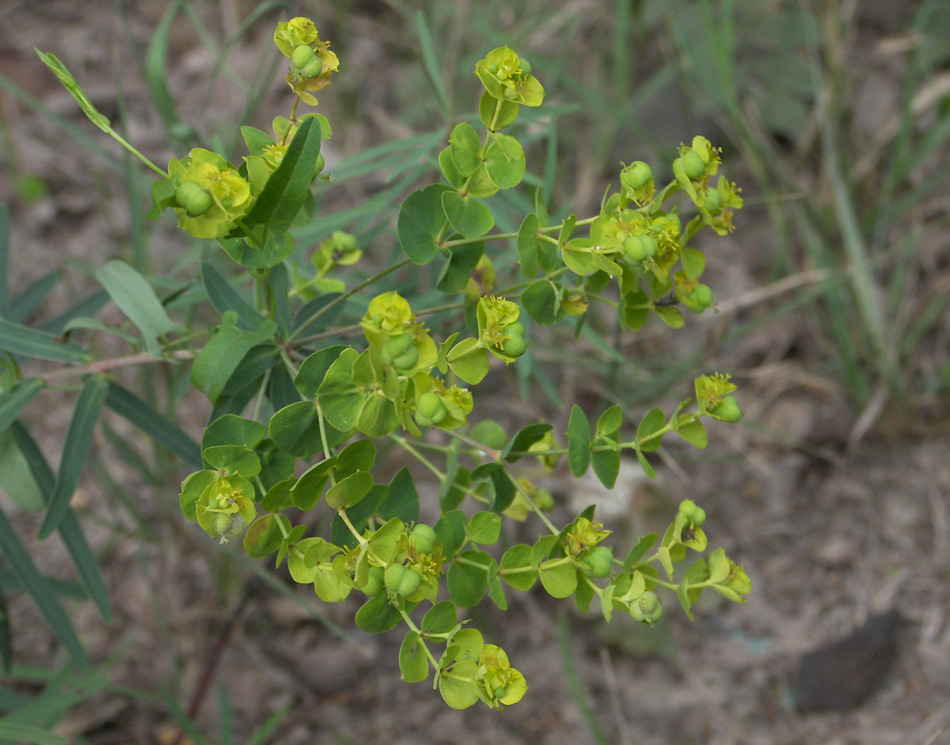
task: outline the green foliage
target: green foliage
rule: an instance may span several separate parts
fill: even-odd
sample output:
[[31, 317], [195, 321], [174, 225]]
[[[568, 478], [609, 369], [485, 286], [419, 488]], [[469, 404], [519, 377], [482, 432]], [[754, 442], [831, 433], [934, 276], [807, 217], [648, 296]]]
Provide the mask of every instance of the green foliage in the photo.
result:
[[[444, 179], [407, 195], [400, 207], [395, 229], [405, 259], [349, 287], [341, 268], [360, 264], [360, 239], [336, 229], [316, 212], [313, 190], [328, 188], [320, 144], [333, 133], [322, 115], [296, 113], [299, 103], [312, 106], [341, 64], [308, 18], [279, 23], [274, 35], [294, 98], [289, 117], [275, 117], [272, 134], [243, 126], [247, 154], [238, 166], [202, 147], [173, 160], [152, 187], [153, 219], [171, 209], [182, 230], [197, 239], [213, 241], [242, 272], [237, 281], [222, 275], [218, 261], [204, 261], [195, 280], [216, 316], [211, 328], [202, 329], [196, 313], [180, 324], [150, 279], [123, 262], [108, 262], [95, 276], [130, 322], [115, 330], [136, 349], [128, 363], [191, 360], [190, 382], [214, 407], [200, 446], [116, 383], [83, 347], [21, 324], [11, 314], [0, 321], [0, 346], [11, 360], [0, 397], [0, 421], [23, 464], [32, 457], [16, 419], [51, 380], [83, 380], [57, 475], [29, 469], [40, 488], [23, 504], [46, 509], [40, 537], [59, 529], [81, 571], [84, 588], [106, 616], [109, 612], [69, 507], [103, 402], [198, 469], [181, 482], [181, 513], [222, 544], [240, 538], [250, 557], [271, 556], [326, 603], [365, 596], [354, 623], [366, 633], [383, 633], [406, 624], [398, 665], [404, 681], [432, 681], [450, 708], [465, 708], [480, 701], [495, 710], [521, 701], [529, 685], [502, 649], [459, 621], [457, 611], [488, 599], [507, 610], [507, 593], [535, 587], [586, 609], [594, 602], [608, 622], [617, 610], [651, 625], [663, 614], [658, 589], [674, 593], [687, 613], [705, 587], [741, 603], [751, 587], [743, 570], [718, 550], [684, 568], [688, 555], [706, 551], [705, 512], [687, 500], [651, 555], [656, 536], [646, 536], [621, 562], [622, 547], [605, 544], [611, 533], [586, 510], [559, 528], [550, 518], [553, 497], [520, 474], [518, 463], [527, 459], [552, 470], [562, 455], [575, 477], [592, 471], [607, 488], [614, 486], [626, 450], [653, 476], [647, 454], [657, 451], [670, 431], [700, 449], [707, 444], [703, 418], [732, 422], [742, 416], [727, 376], [702, 376], [695, 382], [696, 401], [685, 400], [670, 414], [654, 408], [638, 419], [614, 404], [592, 421], [579, 405], [573, 405], [565, 440], [545, 422], [528, 423], [512, 435], [496, 422], [474, 422], [472, 390], [499, 366], [529, 367], [535, 327], [570, 321], [581, 331], [591, 303], [606, 302], [624, 327], [635, 332], [654, 315], [674, 329], [686, 323], [678, 305], [698, 314], [712, 305], [711, 289], [699, 282], [707, 264], [703, 253], [689, 243], [702, 227], [724, 235], [741, 203], [736, 186], [718, 175], [722, 153], [701, 135], [681, 147], [669, 168], [671, 179], [657, 191], [658, 170], [639, 160], [619, 172], [620, 191], [606, 194], [598, 214], [551, 222], [540, 191], [516, 233], [491, 233], [502, 220], [498, 202], [527, 178], [526, 148], [512, 132], [522, 107], [541, 107], [545, 92], [531, 65], [506, 46], [491, 51], [474, 69], [485, 90], [477, 106], [483, 132], [467, 121], [455, 126], [437, 160]], [[20, 579], [78, 663], [84, 655], [54, 596], [4, 521], [0, 541]], [[376, 443], [385, 439], [401, 446], [442, 479], [435, 524], [420, 522], [419, 494], [408, 468], [380, 483]], [[433, 293], [411, 301], [382, 283], [391, 271], [440, 262]], [[513, 238], [524, 283], [495, 289], [504, 270], [488, 243]], [[437, 292], [466, 314], [466, 326], [445, 330], [419, 320], [434, 306]], [[99, 127], [113, 134], [69, 72], [52, 55], [40, 54]], [[506, 518], [538, 523], [538, 539], [499, 550]], [[15, 361], [33, 356], [64, 364], [47, 378], [23, 376]], [[330, 531], [320, 536], [290, 515], [315, 509], [332, 514]], [[318, 233], [310, 262], [297, 263], [297, 240], [309, 230]], [[429, 34], [420, 16], [419, 25], [427, 67], [436, 80]], [[348, 327], [336, 322], [344, 308], [360, 322]]]

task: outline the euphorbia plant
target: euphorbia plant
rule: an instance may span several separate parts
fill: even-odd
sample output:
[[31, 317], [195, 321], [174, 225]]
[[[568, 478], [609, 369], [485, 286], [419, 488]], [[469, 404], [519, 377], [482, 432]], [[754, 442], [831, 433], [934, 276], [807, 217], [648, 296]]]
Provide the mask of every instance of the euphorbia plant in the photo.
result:
[[[221, 543], [240, 540], [250, 557], [272, 556], [327, 603], [363, 596], [355, 624], [374, 634], [406, 626], [398, 662], [405, 681], [432, 680], [449, 706], [460, 709], [481, 701], [494, 709], [520, 701], [528, 684], [503, 651], [458, 615], [485, 599], [506, 610], [507, 592], [541, 587], [585, 611], [595, 599], [606, 621], [617, 611], [654, 625], [663, 612], [659, 589], [673, 591], [686, 612], [706, 587], [740, 603], [750, 590], [748, 576], [721, 549], [706, 553], [705, 511], [687, 499], [663, 536], [645, 535], [631, 548], [609, 545], [610, 533], [588, 508], [560, 526], [551, 519], [552, 495], [525, 477], [520, 462], [529, 458], [552, 470], [563, 456], [575, 477], [591, 468], [607, 488], [614, 486], [624, 451], [632, 451], [648, 475], [656, 476], [646, 455], [661, 447], [665, 435], [677, 435], [698, 448], [706, 447], [705, 418], [734, 422], [742, 416], [727, 375], [702, 376], [695, 381], [695, 402], [686, 398], [669, 414], [653, 408], [634, 425], [616, 404], [593, 420], [576, 404], [563, 435], [544, 422], [528, 422], [516, 433], [472, 416], [477, 407], [472, 390], [498, 366], [516, 364], [529, 350], [532, 326], [584, 321], [591, 303], [608, 303], [624, 327], [635, 332], [654, 314], [673, 329], [685, 324], [681, 307], [698, 314], [713, 304], [712, 290], [701, 282], [706, 256], [689, 243], [704, 226], [724, 235], [742, 202], [734, 185], [719, 175], [720, 151], [701, 135], [679, 149], [669, 182], [658, 188], [653, 169], [641, 160], [622, 167], [618, 191], [606, 194], [597, 214], [552, 223], [540, 197], [515, 234], [495, 233], [491, 196], [520, 185], [527, 170], [524, 149], [512, 130], [522, 106], [541, 106], [545, 90], [528, 62], [506, 46], [489, 52], [474, 68], [485, 89], [478, 104], [481, 131], [465, 120], [454, 127], [438, 159], [444, 181], [412, 192], [402, 204], [395, 228], [405, 259], [348, 288], [341, 269], [363, 258], [356, 237], [337, 230], [314, 248], [311, 271], [301, 264], [293, 230], [313, 219], [313, 189], [333, 188], [319, 149], [333, 131], [323, 115], [301, 112], [339, 71], [340, 61], [307, 18], [279, 23], [273, 39], [288, 63], [286, 80], [294, 95], [288, 116], [275, 117], [271, 132], [241, 127], [248, 152], [237, 165], [201, 147], [159, 169], [117, 136], [55, 56], [40, 53], [99, 127], [116, 137], [162, 177], [152, 186], [153, 218], [171, 209], [184, 232], [213, 241], [246, 273], [247, 282], [231, 283], [209, 264], [201, 264], [200, 281], [220, 319], [200, 349], [189, 347], [194, 335], [171, 320], [144, 278], [122, 262], [110, 262], [97, 276], [141, 334], [145, 358], [191, 362], [191, 381], [214, 405], [200, 445], [200, 468], [183, 480], [179, 501], [184, 515]], [[401, 266], [440, 263], [436, 288], [465, 312], [466, 324], [445, 334], [420, 320], [426, 312], [393, 290], [367, 297], [368, 289]], [[376, 480], [377, 441], [385, 438], [402, 447], [440, 480], [439, 517], [430, 525], [420, 520], [419, 499], [410, 470], [403, 468], [387, 483]], [[538, 539], [495, 553], [505, 519], [535, 521]], [[504, 287], [487, 246], [514, 241], [521, 275]], [[344, 306], [358, 312], [363, 340], [351, 343], [335, 321]], [[317, 535], [300, 513], [328, 509], [333, 517], [328, 531]], [[100, 375], [88, 375], [82, 395], [102, 402], [108, 383]], [[28, 399], [40, 386], [26, 379], [4, 396]], [[43, 526], [47, 534], [66, 513], [52, 505]], [[672, 198], [681, 191], [687, 198], [682, 214]], [[58, 370], [42, 380], [70, 375]]]

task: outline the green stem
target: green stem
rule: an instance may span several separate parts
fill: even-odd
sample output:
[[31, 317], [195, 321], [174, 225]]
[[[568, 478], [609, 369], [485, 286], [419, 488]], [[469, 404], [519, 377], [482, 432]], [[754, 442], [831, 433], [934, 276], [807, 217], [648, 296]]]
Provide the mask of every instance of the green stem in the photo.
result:
[[306, 327], [313, 323], [329, 311], [359, 292], [363, 289], [408, 264], [411, 261], [407, 258], [387, 268], [376, 274], [371, 276], [345, 293], [321, 308], [304, 321], [292, 335], [286, 339], [286, 344], [291, 344], [296, 341]]
[[347, 516], [345, 508], [340, 508], [337, 512], [341, 519], [354, 537], [355, 537], [361, 547], [367, 544], [368, 542], [355, 528]]
[[422, 632], [414, 623], [411, 618], [405, 610], [401, 608], [398, 609], [400, 614], [410, 629], [419, 635], [417, 642], [421, 644], [424, 653], [435, 671], [440, 670], [439, 665], [425, 643]]

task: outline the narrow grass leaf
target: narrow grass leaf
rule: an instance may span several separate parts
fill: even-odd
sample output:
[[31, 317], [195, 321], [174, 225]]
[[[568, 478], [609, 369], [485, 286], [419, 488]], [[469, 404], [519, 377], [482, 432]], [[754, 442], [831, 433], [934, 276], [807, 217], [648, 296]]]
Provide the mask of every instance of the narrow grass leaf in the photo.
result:
[[166, 334], [174, 331], [180, 327], [172, 322], [148, 281], [132, 267], [124, 262], [115, 260], [109, 262], [95, 271], [95, 275], [115, 303], [139, 330], [142, 334], [146, 349], [153, 356], [161, 356], [161, 347], [158, 340]]
[[36, 309], [40, 307], [54, 287], [62, 278], [61, 272], [57, 269], [46, 274], [30, 283], [25, 289], [13, 296], [10, 302], [9, 314], [5, 316], [10, 322], [21, 323], [27, 319]]
[[0, 592], [0, 658], [2, 658], [2, 667], [5, 673], [9, 673], [12, 663], [12, 638], [9, 615], [5, 595]]
[[111, 409], [141, 430], [156, 442], [177, 455], [184, 461], [198, 468], [202, 467], [200, 447], [191, 437], [156, 411], [144, 401], [126, 389], [114, 382], [109, 382], [105, 404]]
[[0, 203], [0, 317], [5, 318], [9, 318], [10, 308], [10, 301], [8, 279], [9, 235], [9, 210], [5, 204]]
[[424, 67], [437, 94], [442, 112], [446, 120], [451, 119], [451, 105], [441, 75], [441, 67], [434, 51], [433, 43], [424, 12], [420, 10], [416, 14], [416, 31], [419, 38]]
[[182, 4], [182, 0], [176, 0], [168, 6], [161, 19], [149, 44], [144, 63], [144, 77], [152, 96], [153, 101], [166, 126], [170, 127], [180, 121], [172, 98], [168, 90], [166, 82], [168, 76], [166, 65], [168, 42], [173, 21]]
[[96, 375], [88, 377], [78, 398], [66, 437], [60, 463], [60, 467], [49, 501], [46, 514], [40, 528], [39, 538], [44, 539], [50, 535], [69, 511], [69, 502], [75, 490], [91, 444], [93, 431], [108, 390], [108, 382], [104, 376]]
[[19, 576], [22, 583], [53, 631], [69, 652], [78, 666], [85, 670], [89, 667], [87, 657], [80, 641], [70, 621], [52, 593], [31, 559], [27, 550], [14, 531], [5, 514], [0, 510], [0, 548], [8, 564]]
[[70, 740], [57, 734], [28, 725], [6, 722], [0, 719], [0, 739], [28, 743], [33, 743], [37, 745], [70, 745]]
[[232, 286], [225, 277], [221, 275], [214, 266], [206, 262], [200, 262], [200, 269], [201, 278], [211, 303], [216, 310], [223, 315], [228, 310], [234, 311], [238, 315], [237, 327], [246, 330], [252, 330], [258, 328], [264, 319]]
[[91, 317], [109, 302], [109, 294], [104, 290], [100, 290], [95, 293], [83, 299], [62, 313], [41, 323], [39, 329], [58, 337], [63, 335], [70, 322], [81, 317]]
[[46, 494], [37, 483], [27, 459], [19, 448], [12, 427], [0, 433], [0, 462], [2, 466], [0, 470], [0, 487], [24, 510], [31, 513], [38, 514], [42, 512], [46, 504], [47, 499]]
[[54, 335], [13, 323], [0, 320], [0, 348], [24, 357], [45, 359], [66, 362], [72, 362], [81, 363], [91, 361], [92, 357], [85, 349], [71, 342], [64, 342]]
[[0, 432], [5, 431], [16, 419], [23, 409], [43, 386], [42, 381], [38, 378], [31, 378], [23, 381], [11, 391], [0, 395]]

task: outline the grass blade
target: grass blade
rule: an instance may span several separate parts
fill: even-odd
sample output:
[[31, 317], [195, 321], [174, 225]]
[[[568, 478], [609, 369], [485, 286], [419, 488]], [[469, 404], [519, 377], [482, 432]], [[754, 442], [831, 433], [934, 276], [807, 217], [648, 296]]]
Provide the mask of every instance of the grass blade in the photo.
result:
[[167, 128], [177, 124], [180, 120], [173, 100], [166, 85], [167, 75], [166, 63], [169, 37], [174, 19], [182, 4], [182, 0], [176, 0], [168, 6], [157, 27], [146, 52], [143, 73], [155, 105]]
[[32, 743], [38, 745], [69, 745], [70, 741], [64, 737], [32, 726], [8, 722], [0, 720], [0, 739], [19, 742]]
[[5, 514], [0, 510], [0, 548], [12, 570], [18, 574], [21, 582], [31, 596], [52, 630], [67, 649], [78, 666], [86, 671], [89, 667], [87, 657], [80, 641], [70, 621], [31, 559], [27, 550], [14, 531]]
[[451, 105], [441, 75], [441, 66], [436, 57], [424, 12], [420, 10], [416, 14], [416, 29], [420, 44], [423, 58], [423, 64], [438, 97], [441, 108], [446, 121], [451, 120]]
[[8, 282], [9, 233], [9, 210], [5, 204], [0, 204], [0, 317], [9, 318], [10, 308], [10, 300]]
[[74, 362], [81, 363], [91, 361], [92, 357], [86, 350], [79, 346], [70, 342], [64, 342], [54, 335], [20, 325], [0, 320], [0, 347], [17, 355], [30, 358], [38, 358], [66, 362]]
[[253, 330], [259, 327], [264, 318], [250, 305], [212, 265], [206, 262], [200, 262], [200, 275], [212, 306], [222, 315], [229, 309], [238, 314], [238, 327], [247, 330]]
[[69, 511], [69, 502], [75, 490], [90, 447], [94, 428], [98, 420], [100, 409], [106, 397], [109, 384], [104, 376], [97, 375], [88, 377], [79, 396], [67, 433], [61, 458], [59, 471], [49, 501], [46, 514], [40, 528], [39, 539], [46, 539]]
[[11, 322], [22, 323], [39, 307], [62, 277], [60, 270], [54, 270], [32, 282], [22, 291], [13, 297], [10, 302], [9, 314], [5, 317]]
[[32, 378], [23, 381], [11, 391], [0, 395], [0, 432], [4, 431], [14, 422], [21, 412], [43, 386], [42, 381], [38, 378]]
[[126, 389], [113, 382], [109, 382], [105, 405], [137, 427], [159, 444], [180, 457], [184, 461], [198, 468], [203, 465], [199, 445], [183, 431], [163, 417], [145, 402]]

